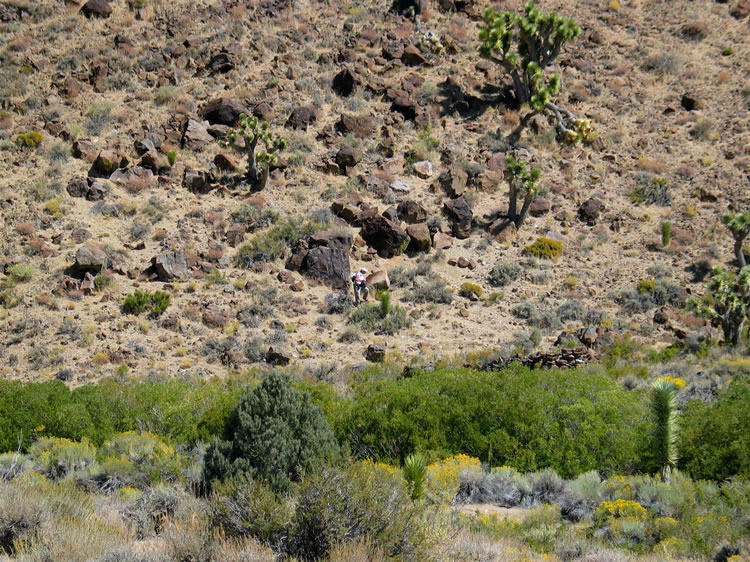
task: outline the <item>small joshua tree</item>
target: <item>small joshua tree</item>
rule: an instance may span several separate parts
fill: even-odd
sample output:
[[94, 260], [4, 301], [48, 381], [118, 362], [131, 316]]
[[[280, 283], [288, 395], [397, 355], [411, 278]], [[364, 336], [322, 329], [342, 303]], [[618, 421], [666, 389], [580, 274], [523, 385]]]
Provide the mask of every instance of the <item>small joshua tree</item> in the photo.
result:
[[750, 305], [750, 266], [745, 266], [736, 274], [719, 266], [715, 266], [712, 271], [711, 277], [706, 287], [708, 292], [702, 299], [691, 298], [688, 302], [689, 306], [700, 316], [704, 317], [721, 326], [724, 336], [724, 342], [736, 347], [742, 336]]
[[735, 241], [734, 248], [735, 255], [740, 269], [747, 265], [744, 253], [743, 246], [745, 240], [750, 234], [750, 210], [737, 213], [728, 212], [722, 216], [722, 222], [728, 227]]
[[[517, 229], [521, 227], [528, 213], [531, 204], [539, 192], [539, 185], [538, 181], [541, 173], [540, 169], [535, 167], [529, 168], [526, 162], [516, 159], [509, 154], [506, 158], [506, 167], [504, 176], [509, 185], [509, 197], [508, 218], [513, 221]], [[517, 211], [518, 199], [523, 195], [523, 203], [520, 212]]]
[[[273, 134], [270, 130], [267, 122], [260, 122], [257, 117], [241, 113], [239, 128], [228, 133], [227, 138], [233, 144], [238, 136], [243, 137], [248, 159], [248, 168], [246, 174], [246, 178], [252, 190], [262, 190], [267, 182], [270, 164], [277, 160], [276, 152], [287, 149], [287, 141]], [[263, 142], [265, 150], [255, 152], [259, 141]]]
[[654, 426], [652, 438], [653, 453], [661, 472], [663, 482], [669, 483], [672, 470], [676, 467], [678, 460], [678, 437], [679, 427], [677, 405], [677, 387], [672, 381], [665, 379], [659, 379], [652, 385], [651, 407], [654, 417]]
[[527, 122], [533, 115], [549, 110], [555, 115], [557, 131], [570, 142], [576, 144], [583, 140], [594, 140], [590, 120], [580, 119], [568, 110], [558, 106], [552, 101], [560, 89], [560, 77], [557, 73], [545, 78], [544, 71], [558, 56], [564, 43], [578, 37], [582, 31], [574, 20], [560, 16], [554, 12], [547, 14], [537, 9], [533, 1], [529, 0], [525, 6], [523, 15], [507, 12], [502, 13], [487, 7], [484, 14], [484, 25], [480, 27], [479, 36], [480, 42], [479, 51], [482, 56], [502, 66], [512, 79], [516, 100], [519, 105], [528, 104], [532, 111], [524, 117], [519, 128], [511, 135], [517, 137]]

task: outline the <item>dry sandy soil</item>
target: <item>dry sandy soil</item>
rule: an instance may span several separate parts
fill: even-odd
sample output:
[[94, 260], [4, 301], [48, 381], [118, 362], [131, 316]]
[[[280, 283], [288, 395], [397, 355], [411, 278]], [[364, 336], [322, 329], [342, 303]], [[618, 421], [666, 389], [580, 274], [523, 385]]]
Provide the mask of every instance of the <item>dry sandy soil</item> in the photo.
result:
[[[550, 70], [563, 75], [559, 104], [592, 119], [599, 136], [592, 144], [569, 146], [556, 142], [551, 124], [540, 121], [520, 139], [540, 169], [549, 212], [528, 219], [515, 239], [495, 241], [484, 226], [507, 207], [507, 186], [501, 177], [505, 151], [501, 141], [516, 125], [520, 114], [497, 99], [504, 75], [476, 53], [483, 0], [463, 11], [448, 11], [431, 1], [418, 22], [388, 13], [387, 3], [182, 0], [113, 1], [108, 18], [85, 17], [74, 2], [10, 0], [1, 4], [0, 55], [2, 59], [0, 133], [0, 264], [29, 264], [34, 270], [29, 280], [15, 284], [6, 274], [0, 311], [0, 377], [46, 381], [67, 368], [71, 384], [81, 384], [128, 369], [134, 374], [221, 374], [253, 365], [241, 352], [250, 339], [283, 348], [311, 376], [331, 377], [331, 371], [313, 366], [359, 364], [369, 343], [384, 342], [395, 356], [423, 361], [495, 348], [510, 350], [528, 340], [533, 327], [511, 312], [525, 300], [546, 311], [575, 299], [605, 326], [659, 346], [675, 340], [675, 331], [653, 322], [654, 309], [631, 316], [614, 299], [619, 293], [660, 275], [694, 295], [703, 291], [695, 266], [732, 263], [731, 238], [719, 219], [726, 210], [750, 205], [750, 19], [731, 16], [737, 2], [541, 1], [538, 6], [576, 19], [584, 32], [566, 47]], [[472, 236], [431, 257], [432, 273], [454, 291], [451, 304], [405, 303], [406, 289], [393, 289], [393, 302], [405, 308], [414, 323], [394, 336], [360, 333], [358, 342], [338, 341], [348, 325], [345, 314], [325, 314], [325, 298], [332, 289], [297, 274], [280, 282], [284, 259], [252, 270], [237, 268], [225, 233], [249, 194], [234, 189], [193, 194], [182, 185], [184, 169], [211, 170], [219, 152], [242, 164], [241, 153], [212, 142], [200, 147], [180, 146], [181, 126], [209, 101], [222, 97], [238, 99], [252, 108], [263, 102], [273, 131], [289, 140], [284, 169], [273, 173], [261, 197], [283, 215], [307, 215], [355, 194], [381, 211], [407, 197], [422, 204], [430, 217], [440, 216], [447, 194], [430, 186], [453, 163], [469, 172], [467, 193], [475, 218]], [[72, 179], [86, 177], [92, 162], [70, 154], [74, 139], [90, 139], [97, 149], [120, 151], [137, 164], [134, 142], [154, 133], [164, 138], [159, 157], [175, 149], [176, 165], [149, 184], [103, 182], [110, 190], [102, 202], [71, 197], [66, 189]], [[66, 289], [65, 278], [81, 244], [99, 244], [112, 258], [111, 284], [93, 293]], [[165, 284], [139, 275], [160, 252], [191, 251], [204, 263], [184, 279]], [[135, 289], [169, 291], [173, 302], [159, 321], [121, 313], [122, 300]], [[437, 35], [445, 49], [435, 53], [422, 43], [425, 63], [414, 66], [381, 57], [392, 42], [417, 45], [427, 31]], [[672, 202], [665, 206], [635, 204], [630, 193], [648, 176], [667, 179]], [[361, 261], [367, 249], [355, 246], [351, 256], [352, 271], [365, 264], [372, 271], [414, 267], [421, 257], [410, 255]], [[540, 235], [563, 241], [563, 257], [554, 261], [528, 259], [521, 251]], [[392, 149], [397, 161], [411, 150], [433, 161], [434, 174], [424, 179], [385, 160]], [[343, 113], [370, 116], [378, 126], [361, 140], [334, 128]], [[488, 273], [500, 261], [523, 265], [522, 277], [501, 290], [488, 284]], [[345, 175], [326, 168], [343, 145], [358, 147], [364, 158]], [[418, 108], [416, 120], [393, 111], [386, 87], [405, 89]], [[254, 327], [241, 323], [236, 314], [259, 299], [273, 305], [273, 313]], [[412, 193], [374, 192], [366, 187], [372, 175], [409, 182]], [[314, 106], [318, 118], [305, 131], [286, 124], [291, 111], [300, 106]], [[350, 96], [333, 91], [333, 77], [348, 67], [361, 81]], [[583, 326], [584, 316], [541, 331], [540, 349], [549, 348], [562, 330]], [[592, 225], [577, 217], [580, 205], [594, 196], [606, 206]], [[37, 148], [17, 147], [18, 134], [42, 131], [43, 141]], [[481, 285], [484, 296], [475, 302], [457, 293], [465, 281]], [[209, 68], [212, 57], [224, 51], [234, 67], [226, 73]], [[661, 223], [672, 222], [672, 242], [662, 249]], [[419, 145], [427, 127], [440, 146], [432, 150]], [[476, 261], [473, 271], [448, 264], [461, 256]], [[226, 313], [224, 326], [213, 326], [205, 311]], [[225, 344], [225, 354], [206, 353], [208, 343]], [[519, 10], [519, 2], [494, 3], [497, 8]], [[690, 322], [672, 311], [672, 327]], [[90, 234], [88, 241], [75, 241], [82, 228]], [[276, 288], [276, 303], [269, 303], [268, 288]]]

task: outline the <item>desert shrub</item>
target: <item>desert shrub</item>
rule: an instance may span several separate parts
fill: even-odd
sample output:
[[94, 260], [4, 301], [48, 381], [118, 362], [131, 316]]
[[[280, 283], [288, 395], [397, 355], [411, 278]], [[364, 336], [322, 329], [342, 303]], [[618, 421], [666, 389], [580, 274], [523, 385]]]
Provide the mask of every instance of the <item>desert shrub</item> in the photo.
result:
[[402, 380], [381, 380], [363, 384], [356, 388], [354, 399], [342, 403], [333, 423], [342, 442], [348, 442], [353, 454], [365, 458], [399, 461], [416, 450], [435, 457], [461, 453], [507, 465], [520, 470], [535, 470], [550, 466], [564, 477], [604, 467], [629, 473], [637, 468], [645, 443], [643, 435], [649, 418], [646, 406], [637, 394], [626, 391], [603, 375], [592, 375], [583, 380], [576, 372], [532, 371], [515, 365], [500, 371], [482, 373], [465, 370], [438, 370]]
[[488, 276], [488, 280], [491, 285], [497, 287], [505, 287], [519, 278], [522, 273], [522, 269], [518, 264], [505, 262], [497, 262], [493, 267]]
[[455, 503], [489, 503], [505, 507], [513, 507], [519, 505], [531, 489], [528, 478], [511, 468], [505, 467], [493, 469], [491, 473], [475, 470], [466, 470], [461, 472], [459, 476], [460, 486], [455, 499]]
[[525, 247], [522, 251], [523, 255], [528, 255], [546, 259], [556, 259], [562, 255], [563, 243], [558, 241], [543, 237], [538, 237], [535, 242]]
[[265, 206], [259, 210], [256, 206], [249, 204], [243, 204], [233, 215], [235, 222], [241, 223], [245, 225], [249, 231], [252, 231], [268, 227], [278, 222], [280, 218], [280, 212], [276, 207], [270, 206]]
[[56, 163], [63, 163], [67, 161], [70, 154], [70, 149], [69, 145], [62, 141], [58, 141], [53, 144], [49, 149], [47, 154], [51, 162]]
[[159, 105], [163, 105], [175, 99], [179, 94], [178, 90], [175, 86], [167, 85], [158, 87], [154, 95], [154, 99], [155, 103]]
[[338, 292], [330, 293], [325, 297], [325, 310], [327, 314], [340, 314], [345, 312], [354, 306], [354, 301], [349, 292], [342, 291]]
[[96, 448], [87, 439], [77, 442], [62, 438], [49, 437], [40, 439], [33, 444], [29, 450], [29, 456], [34, 461], [38, 471], [43, 473], [52, 478], [59, 478], [73, 475], [78, 472], [82, 472], [96, 461]]
[[735, 475], [744, 478], [750, 478], [750, 444], [745, 437], [750, 434], [750, 409], [746, 408], [750, 400], [750, 385], [745, 377], [734, 381], [724, 390], [720, 392], [716, 401], [711, 403], [704, 403], [698, 400], [691, 401], [686, 406], [681, 416], [681, 457], [680, 466], [695, 478], [720, 481]]
[[672, 197], [669, 184], [665, 178], [657, 177], [642, 177], [637, 180], [638, 182], [635, 189], [631, 194], [631, 199], [636, 203], [652, 205], [667, 206], [671, 205]]
[[162, 482], [171, 482], [177, 480], [182, 468], [182, 463], [174, 448], [164, 442], [154, 433], [130, 431], [118, 434], [103, 444], [99, 451], [99, 456], [101, 460], [102, 477], [111, 480], [110, 487], [128, 486], [142, 488]]
[[38, 146], [42, 143], [43, 139], [42, 133], [35, 131], [31, 131], [26, 133], [20, 134], [16, 137], [16, 144], [21, 147], [34, 148]]
[[462, 454], [458, 454], [435, 462], [426, 467], [426, 497], [432, 502], [438, 504], [450, 504], [456, 496], [460, 488], [460, 476], [463, 471], [476, 471], [482, 469], [479, 459]]
[[34, 271], [32, 265], [20, 263], [18, 264], [14, 264], [7, 268], [7, 274], [11, 281], [15, 283], [21, 283], [29, 281], [33, 276]]
[[338, 445], [328, 424], [320, 409], [311, 402], [310, 395], [294, 389], [288, 377], [272, 370], [258, 387], [246, 390], [231, 415], [225, 427], [223, 440], [214, 440], [207, 451], [204, 463], [204, 477], [207, 482], [242, 474], [255, 478], [264, 478], [275, 491], [286, 490], [292, 481], [299, 481], [302, 475], [316, 467], [322, 461], [335, 457], [338, 453]]
[[126, 518], [134, 528], [136, 538], [140, 540], [160, 534], [165, 525], [175, 514], [180, 504], [188, 498], [187, 492], [180, 487], [161, 484], [147, 488], [132, 501], [125, 505], [123, 512]]
[[466, 282], [461, 285], [459, 290], [459, 294], [464, 297], [469, 298], [473, 297], [478, 298], [484, 293], [482, 287], [474, 283]]
[[453, 294], [443, 280], [439, 278], [431, 278], [424, 281], [416, 281], [411, 289], [406, 292], [403, 297], [403, 301], [419, 304], [429, 303], [450, 304], [453, 298]]
[[364, 304], [350, 310], [347, 316], [347, 322], [356, 326], [360, 331], [371, 332], [378, 334], [393, 335], [397, 333], [402, 329], [411, 326], [411, 320], [404, 309], [397, 305], [388, 306], [389, 310], [384, 314], [384, 309], [383, 304], [373, 303], [371, 304]]
[[541, 471], [534, 473], [528, 475], [530, 485], [530, 489], [524, 499], [527, 504], [533, 506], [537, 506], [547, 504], [556, 504], [567, 491], [567, 483], [552, 469], [546, 468]]
[[114, 107], [114, 103], [107, 101], [101, 101], [92, 104], [87, 111], [84, 126], [88, 134], [95, 136], [100, 134], [103, 129], [111, 122], [111, 112]]
[[257, 337], [255, 338], [251, 338], [247, 340], [243, 348], [243, 352], [248, 361], [253, 362], [258, 362], [265, 361], [268, 347], [261, 338]]
[[668, 304], [681, 308], [685, 305], [686, 299], [686, 294], [684, 289], [664, 279], [657, 279], [655, 280], [642, 280], [638, 282], [636, 288], [625, 290], [618, 294], [614, 299], [622, 308], [625, 312], [632, 314], [645, 312], [655, 307]]
[[302, 238], [320, 230], [324, 230], [331, 226], [330, 217], [304, 219], [297, 217], [287, 217], [264, 232], [255, 234], [248, 243], [240, 247], [235, 257], [235, 261], [238, 267], [249, 268], [255, 263], [272, 261], [282, 258], [290, 247]]
[[291, 502], [285, 496], [279, 496], [264, 482], [240, 476], [215, 484], [210, 500], [211, 516], [214, 525], [219, 527], [231, 537], [253, 537], [265, 544], [280, 547], [293, 513]]
[[558, 329], [561, 325], [557, 315], [552, 311], [545, 309], [541, 309], [535, 304], [525, 301], [515, 306], [511, 311], [514, 316], [521, 319], [526, 320], [529, 325], [544, 330]]
[[422, 559], [429, 544], [428, 536], [419, 503], [411, 502], [408, 485], [396, 469], [366, 461], [362, 461], [343, 468], [325, 468], [305, 479], [298, 487], [296, 495], [297, 503], [285, 551], [303, 560], [318, 560], [326, 557], [335, 544], [369, 538], [377, 548], [382, 549], [390, 557], [400, 559]]
[[123, 313], [136, 315], [148, 311], [150, 317], [155, 318], [161, 315], [170, 304], [171, 296], [167, 293], [158, 290], [152, 293], [137, 290], [125, 298], [121, 307]]

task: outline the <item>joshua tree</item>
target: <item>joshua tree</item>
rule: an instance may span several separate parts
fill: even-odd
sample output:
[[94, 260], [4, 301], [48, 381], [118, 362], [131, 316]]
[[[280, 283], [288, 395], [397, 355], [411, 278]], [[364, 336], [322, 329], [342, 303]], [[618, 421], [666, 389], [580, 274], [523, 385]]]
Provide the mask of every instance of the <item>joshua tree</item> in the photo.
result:
[[[287, 148], [287, 141], [273, 134], [270, 130], [267, 122], [260, 122], [257, 117], [241, 113], [240, 118], [240, 124], [238, 129], [229, 132], [227, 136], [229, 140], [233, 145], [238, 136], [243, 137], [248, 160], [248, 168], [246, 172], [246, 178], [252, 190], [261, 190], [266, 186], [270, 164], [277, 160], [276, 152]], [[266, 150], [257, 152], [256, 151], [259, 140], [263, 142]]]
[[655, 420], [653, 439], [653, 451], [656, 461], [660, 467], [662, 480], [669, 483], [671, 472], [676, 466], [678, 459], [678, 437], [679, 427], [677, 405], [677, 387], [672, 381], [665, 379], [659, 379], [652, 385], [651, 407]]
[[[509, 185], [509, 199], [508, 218], [514, 222], [517, 229], [521, 227], [528, 213], [531, 204], [539, 192], [539, 187], [538, 182], [541, 172], [539, 168], [533, 167], [529, 170], [527, 163], [521, 160], [517, 160], [509, 154], [506, 158], [506, 167], [504, 176]], [[520, 196], [523, 196], [523, 203], [520, 212], [517, 212], [517, 201]]]
[[712, 269], [711, 277], [707, 285], [707, 294], [700, 300], [692, 298], [688, 301], [690, 307], [700, 316], [704, 317], [721, 326], [724, 336], [724, 342], [736, 347], [742, 335], [750, 306], [750, 266], [745, 266], [736, 274], [719, 266]]
[[581, 30], [574, 20], [560, 16], [554, 12], [547, 14], [537, 9], [533, 1], [529, 0], [525, 6], [523, 15], [509, 12], [500, 13], [488, 7], [484, 14], [484, 25], [480, 27], [479, 38], [481, 42], [479, 49], [482, 56], [500, 65], [512, 78], [516, 101], [519, 105], [528, 104], [532, 111], [525, 116], [520, 125], [511, 136], [517, 138], [526, 123], [533, 115], [549, 110], [555, 115], [557, 131], [571, 142], [576, 144], [582, 140], [592, 140], [593, 134], [589, 120], [580, 119], [570, 111], [555, 104], [553, 100], [560, 88], [560, 75], [554, 74], [546, 78], [544, 74], [545, 68], [555, 60], [564, 44], [580, 35]]
[[734, 248], [735, 255], [740, 269], [747, 265], [744, 253], [743, 246], [745, 240], [750, 234], [750, 211], [743, 211], [738, 213], [727, 212], [722, 218], [722, 222], [728, 227], [735, 241]]

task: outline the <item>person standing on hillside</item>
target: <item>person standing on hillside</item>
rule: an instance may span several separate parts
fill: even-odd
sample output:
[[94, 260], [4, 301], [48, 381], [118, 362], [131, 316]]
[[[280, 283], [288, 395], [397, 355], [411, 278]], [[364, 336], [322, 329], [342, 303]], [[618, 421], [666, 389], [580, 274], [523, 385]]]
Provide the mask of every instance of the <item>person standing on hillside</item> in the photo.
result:
[[355, 306], [359, 306], [361, 300], [362, 301], [367, 302], [369, 294], [369, 290], [366, 284], [367, 278], [367, 269], [363, 267], [351, 277], [354, 290]]

